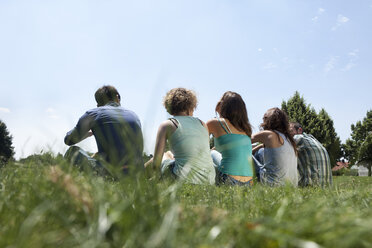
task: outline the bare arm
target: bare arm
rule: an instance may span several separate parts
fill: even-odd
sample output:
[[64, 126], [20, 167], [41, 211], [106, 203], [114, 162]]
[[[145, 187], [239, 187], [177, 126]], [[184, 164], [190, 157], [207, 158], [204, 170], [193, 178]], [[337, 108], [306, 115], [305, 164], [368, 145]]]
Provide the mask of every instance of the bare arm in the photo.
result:
[[166, 140], [166, 128], [163, 127], [165, 126], [160, 126], [158, 131], [156, 141], [154, 154], [153, 165], [155, 168], [159, 168], [161, 164], [162, 158], [165, 150]]
[[159, 168], [161, 164], [163, 156], [165, 151], [166, 141], [172, 132], [175, 128], [171, 121], [167, 120], [160, 125], [158, 131], [155, 146], [154, 156], [152, 160], [148, 161], [145, 165], [145, 167], [149, 166], [152, 163], [155, 168]]
[[210, 119], [212, 120], [207, 121], [206, 125], [208, 130], [209, 134], [211, 134], [215, 135], [215, 119]]
[[260, 144], [256, 146], [252, 149], [252, 154], [255, 154], [259, 149], [264, 148], [264, 145], [262, 144]]
[[226, 134], [225, 130], [221, 127], [221, 125], [217, 119], [212, 119], [208, 121], [207, 124], [210, 135], [211, 133], [214, 137], [218, 138], [218, 137]]
[[268, 130], [264, 130], [252, 135], [252, 143], [258, 142], [262, 143], [266, 147], [272, 148], [279, 147], [283, 144], [282, 138], [276, 133], [273, 131]]
[[252, 143], [259, 142], [263, 144], [267, 145], [269, 138], [268, 136], [270, 135], [270, 131], [260, 131], [260, 132], [253, 134], [251, 138]]

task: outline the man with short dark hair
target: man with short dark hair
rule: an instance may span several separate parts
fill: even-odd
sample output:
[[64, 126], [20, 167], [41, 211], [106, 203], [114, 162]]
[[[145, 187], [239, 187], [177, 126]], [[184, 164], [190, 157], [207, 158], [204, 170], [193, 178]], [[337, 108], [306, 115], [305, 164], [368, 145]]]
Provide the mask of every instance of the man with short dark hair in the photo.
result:
[[120, 95], [114, 86], [103, 86], [96, 91], [95, 96], [97, 104], [97, 108], [89, 110], [80, 118], [75, 128], [67, 133], [64, 140], [65, 144], [71, 146], [64, 156], [75, 164], [86, 163], [93, 167], [101, 167], [102, 164], [94, 158], [90, 157], [85, 151], [73, 145], [93, 135], [95, 137], [98, 149], [97, 157], [101, 160], [115, 167], [120, 167], [127, 173], [129, 165], [139, 166], [143, 166], [142, 154], [143, 150], [143, 139], [140, 120], [134, 112], [121, 107], [120, 102]]
[[295, 122], [290, 122], [290, 130], [295, 140], [298, 151], [298, 158], [299, 186], [326, 186], [332, 184], [332, 177], [331, 166], [329, 156], [327, 151], [323, 145], [313, 136], [304, 132], [302, 127], [299, 123]]

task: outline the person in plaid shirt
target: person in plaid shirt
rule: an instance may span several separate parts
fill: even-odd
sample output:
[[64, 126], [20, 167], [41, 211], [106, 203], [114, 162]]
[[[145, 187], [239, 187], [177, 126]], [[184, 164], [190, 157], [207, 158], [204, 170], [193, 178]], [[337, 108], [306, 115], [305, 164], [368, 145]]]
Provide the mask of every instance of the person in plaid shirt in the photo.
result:
[[298, 185], [303, 187], [308, 186], [325, 186], [332, 185], [332, 178], [331, 165], [328, 153], [324, 146], [313, 136], [304, 132], [301, 125], [296, 122], [290, 122], [290, 131], [293, 136], [297, 146], [298, 152], [298, 166], [299, 180]]

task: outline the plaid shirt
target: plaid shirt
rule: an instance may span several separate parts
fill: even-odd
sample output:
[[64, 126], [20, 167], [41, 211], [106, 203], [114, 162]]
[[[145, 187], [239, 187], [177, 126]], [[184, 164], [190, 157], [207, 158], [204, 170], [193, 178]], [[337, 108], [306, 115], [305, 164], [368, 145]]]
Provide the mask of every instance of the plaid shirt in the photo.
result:
[[332, 179], [331, 166], [329, 156], [327, 151], [323, 145], [315, 138], [311, 135], [305, 133], [294, 136], [298, 151], [298, 162], [299, 182], [299, 186], [315, 186], [319, 185], [324, 186], [332, 184]]

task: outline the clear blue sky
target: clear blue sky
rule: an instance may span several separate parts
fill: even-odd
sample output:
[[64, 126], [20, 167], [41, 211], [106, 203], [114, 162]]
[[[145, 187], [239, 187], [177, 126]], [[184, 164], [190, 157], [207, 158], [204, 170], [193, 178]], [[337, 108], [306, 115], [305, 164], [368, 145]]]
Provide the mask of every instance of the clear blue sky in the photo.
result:
[[[282, 100], [287, 100], [297, 90], [318, 111], [323, 107], [334, 120], [336, 131], [343, 142], [349, 137], [351, 124], [364, 118], [367, 111], [372, 108], [372, 0], [347, 1], [263, 0], [247, 1], [211, 0], [160, 1], [150, 0], [145, 1], [93, 0], [70, 1], [0, 0], [0, 119], [6, 123], [13, 138], [17, 158], [42, 151], [64, 152], [67, 148], [63, 143], [64, 134], [72, 128], [83, 113], [96, 105], [93, 95], [96, 89], [105, 84], [111, 84], [117, 87], [123, 97], [122, 105], [138, 113], [143, 124], [146, 152], [152, 153], [157, 127], [167, 116], [161, 102], [166, 90], [180, 86], [190, 88], [198, 92], [199, 104], [195, 115], [206, 121], [214, 116], [214, 105], [226, 90], [236, 91], [242, 95], [246, 103], [250, 120], [256, 132], [264, 113], [268, 108], [281, 105]], [[92, 151], [96, 150], [94, 138], [81, 142], [82, 147]]]

